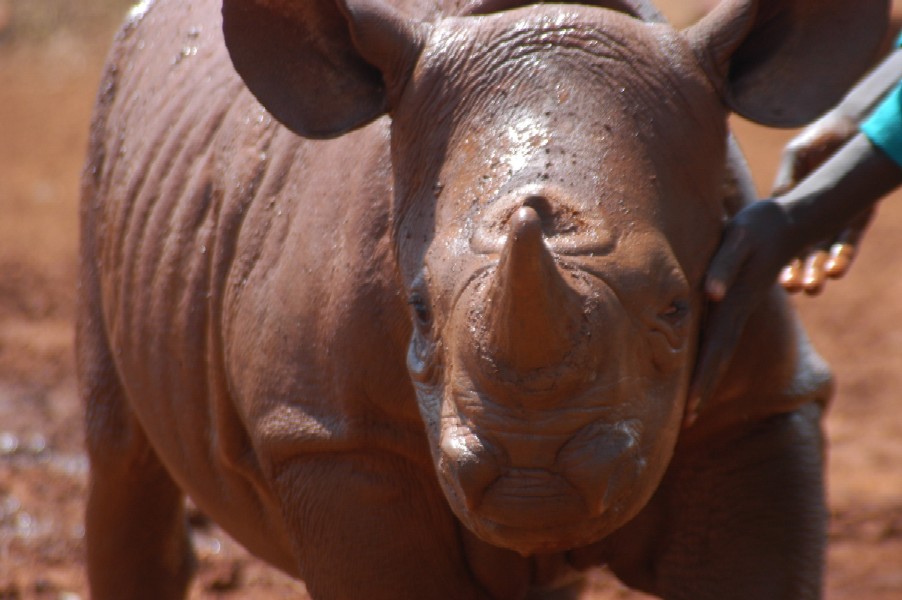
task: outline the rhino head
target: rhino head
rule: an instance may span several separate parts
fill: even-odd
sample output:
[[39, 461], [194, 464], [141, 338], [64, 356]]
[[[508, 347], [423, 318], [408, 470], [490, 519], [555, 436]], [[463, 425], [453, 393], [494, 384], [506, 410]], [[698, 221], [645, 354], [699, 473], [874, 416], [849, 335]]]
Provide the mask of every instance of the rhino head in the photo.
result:
[[[435, 43], [426, 47], [396, 110], [392, 155], [396, 168], [399, 262], [408, 288], [414, 325], [408, 359], [440, 480], [456, 515], [484, 540], [523, 552], [546, 551], [596, 540], [634, 515], [657, 487], [675, 446], [690, 369], [701, 302], [697, 285], [722, 221], [718, 195], [725, 157], [725, 111], [680, 34], [613, 12], [580, 8], [534, 7], [477, 20], [446, 21], [436, 26]], [[435, 165], [419, 157], [441, 155]]]
[[[799, 43], [776, 2], [728, 0], [691, 29], [681, 32], [654, 20], [655, 12], [641, 2], [607, 2], [615, 10], [575, 5], [535, 5], [482, 16], [476, 15], [514, 2], [476, 2], [453, 16], [437, 16], [414, 1], [404, 7], [418, 18], [375, 0], [225, 3], [225, 29], [235, 65], [255, 94], [286, 125], [307, 136], [331, 136], [361, 125], [387, 111], [391, 117], [391, 156], [395, 190], [392, 233], [399, 272], [409, 299], [411, 331], [407, 360], [440, 484], [453, 511], [468, 528], [489, 543], [527, 554], [570, 548], [602, 538], [635, 516], [656, 490], [674, 454], [703, 310], [700, 281], [722, 226], [728, 107], [769, 124], [797, 124], [827, 107], [858, 69], [854, 64], [845, 79], [831, 72], [832, 87], [788, 107], [778, 89], [811, 63], [780, 63], [772, 51]], [[308, 46], [299, 58], [284, 59], [271, 69], [293, 73], [280, 79], [260, 67], [271, 46], [293, 48], [299, 38]], [[266, 39], [245, 24], [250, 19], [268, 23]]]

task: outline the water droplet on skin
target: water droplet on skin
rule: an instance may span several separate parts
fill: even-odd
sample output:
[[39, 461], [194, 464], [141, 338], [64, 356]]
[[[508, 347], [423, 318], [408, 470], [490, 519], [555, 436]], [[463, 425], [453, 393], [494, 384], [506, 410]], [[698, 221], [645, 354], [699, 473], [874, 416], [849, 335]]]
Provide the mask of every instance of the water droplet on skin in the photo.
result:
[[27, 536], [31, 533], [34, 528], [34, 519], [26, 512], [21, 511], [16, 514], [14, 521], [14, 528], [17, 534]]
[[45, 437], [40, 434], [33, 434], [28, 441], [25, 448], [30, 454], [39, 455], [43, 453], [47, 450], [47, 442]]
[[0, 502], [0, 523], [18, 512], [21, 508], [21, 502], [13, 496], [10, 496]]
[[72, 477], [80, 477], [86, 475], [89, 469], [89, 465], [87, 457], [83, 455], [73, 454], [65, 454], [63, 455], [56, 455], [51, 457], [50, 463], [54, 471]]
[[185, 46], [181, 51], [176, 57], [173, 61], [172, 65], [177, 65], [182, 62], [185, 58], [195, 56], [198, 51], [198, 46]]
[[133, 24], [139, 22], [146, 14], [152, 3], [152, 0], [142, 0], [131, 8], [128, 14], [128, 21]]
[[7, 455], [15, 453], [19, 446], [19, 440], [14, 434], [7, 432], [2, 432], [0, 435], [0, 455]]

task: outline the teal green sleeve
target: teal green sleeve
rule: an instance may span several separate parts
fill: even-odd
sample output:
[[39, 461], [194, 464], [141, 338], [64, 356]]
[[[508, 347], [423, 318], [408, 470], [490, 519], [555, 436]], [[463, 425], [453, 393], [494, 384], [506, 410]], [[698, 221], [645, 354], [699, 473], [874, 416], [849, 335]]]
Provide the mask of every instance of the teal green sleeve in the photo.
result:
[[[902, 83], [900, 83], [884, 98], [871, 115], [861, 123], [860, 129], [870, 140], [876, 146], [889, 156], [893, 161], [902, 166]], [[902, 35], [901, 33], [894, 44], [898, 48], [902, 48]]]
[[902, 166], [902, 84], [899, 84], [885, 97], [874, 111], [861, 125], [860, 129], [870, 140], [876, 146], [889, 156], [893, 161]]

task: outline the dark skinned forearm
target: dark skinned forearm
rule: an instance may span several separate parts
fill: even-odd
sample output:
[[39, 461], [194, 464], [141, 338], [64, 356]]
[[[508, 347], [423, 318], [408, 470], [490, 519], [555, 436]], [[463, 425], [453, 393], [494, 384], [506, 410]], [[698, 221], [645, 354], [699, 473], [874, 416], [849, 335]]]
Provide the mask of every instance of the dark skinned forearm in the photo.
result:
[[853, 218], [902, 183], [902, 168], [875, 146], [863, 134], [858, 133], [832, 157], [790, 192], [774, 201], [784, 208], [793, 232], [792, 238], [799, 251], [812, 244], [836, 234]]

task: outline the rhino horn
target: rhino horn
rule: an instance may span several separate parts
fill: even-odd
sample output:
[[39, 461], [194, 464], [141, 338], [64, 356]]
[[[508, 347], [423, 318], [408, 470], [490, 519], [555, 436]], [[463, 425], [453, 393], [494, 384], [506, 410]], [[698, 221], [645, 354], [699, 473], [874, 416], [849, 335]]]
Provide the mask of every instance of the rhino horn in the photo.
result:
[[510, 229], [489, 294], [490, 303], [486, 315], [489, 349], [495, 360], [520, 372], [551, 366], [562, 362], [573, 345], [582, 310], [577, 294], [566, 284], [544, 240], [541, 220], [535, 209], [524, 205], [511, 218]]

